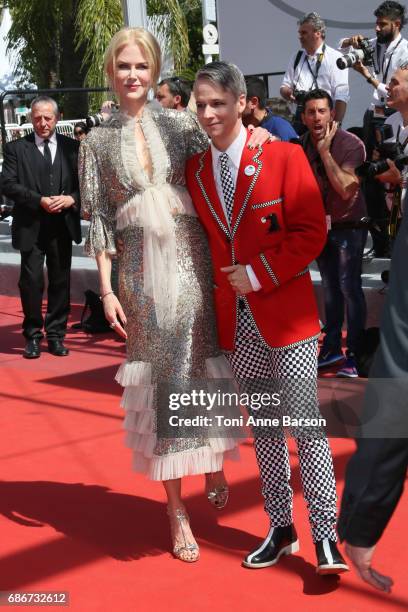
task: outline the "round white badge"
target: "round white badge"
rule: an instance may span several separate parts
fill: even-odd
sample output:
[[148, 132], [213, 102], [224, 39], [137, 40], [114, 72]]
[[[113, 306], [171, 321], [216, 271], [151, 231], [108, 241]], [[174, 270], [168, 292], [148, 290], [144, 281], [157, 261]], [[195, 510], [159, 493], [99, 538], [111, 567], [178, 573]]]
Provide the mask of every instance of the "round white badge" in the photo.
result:
[[246, 176], [252, 176], [255, 172], [255, 166], [251, 165], [249, 165], [245, 167], [244, 172]]

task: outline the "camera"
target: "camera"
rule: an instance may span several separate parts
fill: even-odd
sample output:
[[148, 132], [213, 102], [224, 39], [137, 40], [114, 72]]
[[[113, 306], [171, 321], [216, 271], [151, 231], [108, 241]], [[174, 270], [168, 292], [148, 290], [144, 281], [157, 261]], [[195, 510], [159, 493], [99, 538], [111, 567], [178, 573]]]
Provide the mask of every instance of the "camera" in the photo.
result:
[[95, 113], [94, 115], [90, 115], [85, 118], [85, 122], [88, 129], [90, 129], [94, 127], [98, 127], [101, 123], [103, 123], [104, 119], [101, 113]]
[[364, 65], [368, 66], [373, 64], [374, 49], [371, 44], [368, 38], [363, 38], [359, 43], [359, 47], [337, 59], [336, 63], [338, 68], [342, 70], [352, 67], [356, 62], [361, 61]]
[[302, 105], [305, 97], [307, 93], [305, 90], [299, 90], [295, 89], [293, 93], [293, 95], [298, 105]]
[[384, 142], [393, 137], [393, 129], [391, 125], [387, 124], [382, 124], [375, 127], [375, 135], [377, 144], [376, 148], [381, 158], [379, 161], [371, 162], [366, 161], [360, 166], [355, 169], [356, 174], [361, 177], [366, 177], [371, 178], [385, 172], [389, 169], [387, 158], [392, 160], [400, 172], [408, 163], [408, 155], [405, 154], [402, 145], [398, 142]]
[[[102, 112], [99, 112], [92, 115], [90, 115], [85, 118], [85, 122], [88, 129], [99, 126], [106, 120]], [[112, 110], [116, 110], [120, 107], [116, 104], [112, 104], [111, 107]]]

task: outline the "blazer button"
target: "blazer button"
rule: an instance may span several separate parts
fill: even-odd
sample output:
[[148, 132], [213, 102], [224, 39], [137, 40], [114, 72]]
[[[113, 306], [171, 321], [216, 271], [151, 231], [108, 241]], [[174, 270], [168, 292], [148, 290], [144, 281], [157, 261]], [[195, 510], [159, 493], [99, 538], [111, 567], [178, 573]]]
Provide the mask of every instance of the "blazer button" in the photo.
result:
[[266, 219], [267, 221], [266, 217], [262, 217], [261, 220], [262, 223], [266, 223]]

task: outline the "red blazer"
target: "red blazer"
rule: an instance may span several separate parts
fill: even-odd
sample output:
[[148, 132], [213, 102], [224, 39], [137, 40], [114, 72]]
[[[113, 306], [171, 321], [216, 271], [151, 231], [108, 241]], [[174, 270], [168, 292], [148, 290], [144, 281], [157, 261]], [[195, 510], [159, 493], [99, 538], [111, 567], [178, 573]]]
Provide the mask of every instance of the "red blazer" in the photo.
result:
[[262, 287], [259, 291], [249, 293], [244, 297], [261, 339], [269, 348], [289, 348], [317, 337], [320, 331], [315, 297], [308, 266], [320, 253], [326, 241], [326, 220], [320, 191], [304, 152], [300, 146], [287, 143], [275, 142], [254, 151], [244, 147], [237, 179], [233, 211], [232, 230], [229, 230], [217, 192], [213, 174], [211, 149], [190, 158], [187, 163], [186, 174], [187, 185], [199, 217], [207, 232], [213, 265], [215, 306], [219, 341], [221, 348], [227, 351], [234, 351], [238, 317], [238, 298], [220, 268], [238, 263], [251, 265]]

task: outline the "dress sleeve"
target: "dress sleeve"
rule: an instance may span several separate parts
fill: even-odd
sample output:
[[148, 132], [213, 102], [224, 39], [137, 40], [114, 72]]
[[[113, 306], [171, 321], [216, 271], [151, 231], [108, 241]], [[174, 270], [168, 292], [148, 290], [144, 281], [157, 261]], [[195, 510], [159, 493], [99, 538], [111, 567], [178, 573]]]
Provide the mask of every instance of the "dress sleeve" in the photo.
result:
[[185, 129], [186, 147], [187, 153], [186, 158], [188, 158], [207, 149], [209, 145], [209, 138], [201, 128], [198, 121], [196, 114], [187, 111], [182, 114], [185, 115]]
[[81, 204], [81, 217], [90, 221], [90, 224], [84, 247], [85, 252], [90, 256], [94, 257], [101, 252], [106, 251], [112, 255], [116, 254], [115, 241], [115, 217], [114, 210], [110, 207], [105, 187], [102, 182], [97, 160], [97, 154], [92, 148], [90, 144], [85, 141], [81, 143], [79, 154], [79, 173]]

